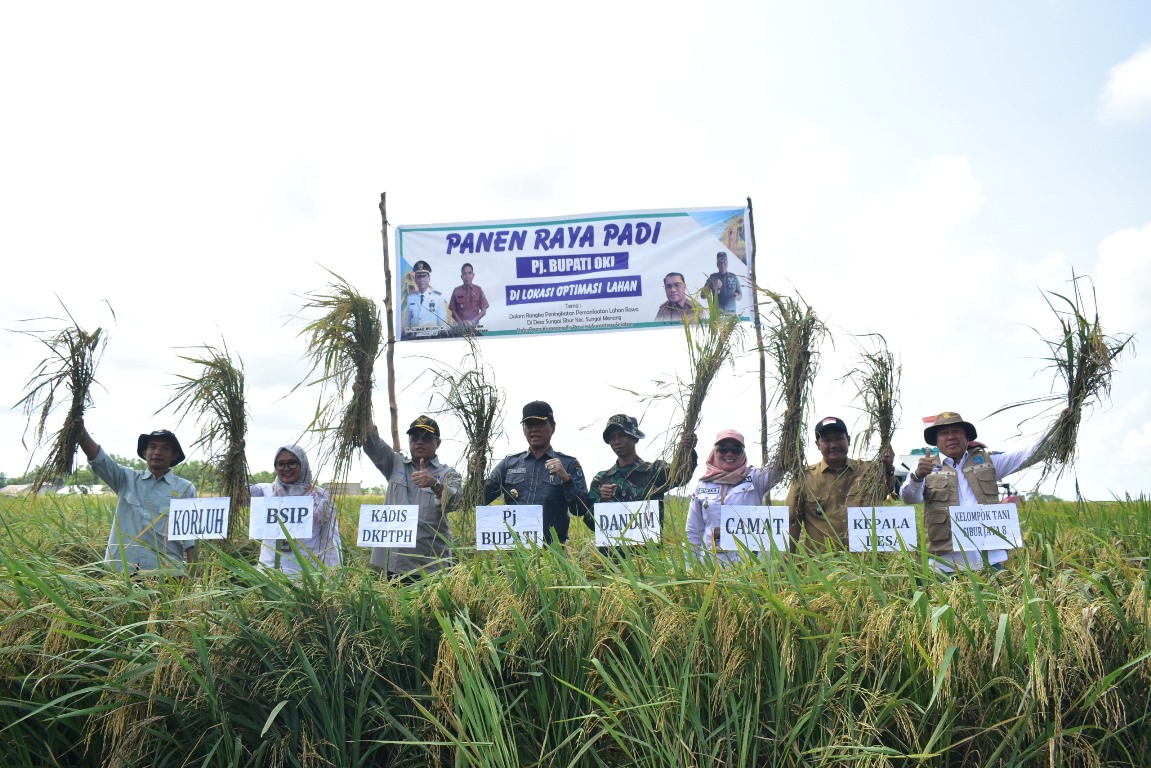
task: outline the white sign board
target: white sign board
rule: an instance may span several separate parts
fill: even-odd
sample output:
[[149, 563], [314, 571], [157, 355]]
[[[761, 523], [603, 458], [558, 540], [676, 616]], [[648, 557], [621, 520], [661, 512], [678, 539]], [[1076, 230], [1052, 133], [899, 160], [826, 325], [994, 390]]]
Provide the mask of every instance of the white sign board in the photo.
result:
[[540, 545], [543, 541], [543, 505], [513, 505], [509, 506], [480, 506], [476, 508], [476, 550], [494, 550], [509, 549], [525, 545]]
[[360, 506], [360, 514], [356, 545], [364, 547], [382, 547], [408, 549], [415, 547], [418, 522], [418, 505], [369, 505], [365, 504]]
[[661, 532], [659, 514], [659, 501], [653, 500], [644, 501], [595, 503], [594, 508], [595, 524], [595, 542], [597, 547], [610, 547], [638, 545], [650, 541], [659, 541]]
[[230, 497], [219, 497], [217, 498], [203, 498], [171, 499], [167, 523], [167, 540], [174, 541], [209, 539], [223, 539], [227, 537], [230, 508]]
[[953, 549], [957, 551], [988, 550], [1007, 550], [1022, 547], [1022, 536], [1018, 516], [1017, 506], [1013, 503], [949, 507], [951, 519]]
[[298, 540], [311, 538], [313, 534], [313, 522], [314, 500], [312, 495], [295, 497], [289, 496], [278, 496], [256, 497], [251, 498], [249, 533], [250, 538], [259, 540], [292, 538]]
[[914, 507], [898, 506], [883, 506], [879, 507], [849, 507], [847, 511], [848, 539], [849, 552], [876, 552], [899, 551], [906, 549], [914, 549], [917, 545], [917, 527]]
[[790, 542], [789, 519], [789, 508], [785, 506], [743, 506], [723, 505], [720, 512], [721, 522], [721, 531], [719, 548], [725, 550], [737, 550], [741, 546], [749, 550], [766, 552], [771, 550], [773, 541], [776, 549], [787, 552]]

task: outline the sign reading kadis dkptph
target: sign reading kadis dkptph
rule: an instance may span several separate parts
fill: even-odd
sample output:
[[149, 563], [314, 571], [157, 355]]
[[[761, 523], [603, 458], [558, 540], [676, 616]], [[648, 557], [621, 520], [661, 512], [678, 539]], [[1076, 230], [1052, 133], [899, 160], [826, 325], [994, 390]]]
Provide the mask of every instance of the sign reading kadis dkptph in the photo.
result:
[[364, 547], [412, 548], [416, 547], [416, 535], [419, 517], [417, 505], [366, 505], [361, 505], [357, 541], [357, 545]]
[[251, 499], [249, 530], [250, 538], [259, 540], [292, 538], [297, 540], [311, 538], [313, 534], [313, 522], [314, 500], [312, 496], [283, 496], [255, 497]]
[[750, 285], [749, 211], [741, 207], [633, 211], [483, 222], [396, 227], [396, 318], [403, 341], [469, 335], [516, 335], [666, 327], [707, 316], [708, 295], [715, 297], [718, 312], [748, 318], [755, 297]]
[[512, 549], [518, 546], [539, 545], [543, 542], [543, 505], [513, 505], [509, 506], [480, 506], [476, 508], [476, 550], [491, 550]]
[[171, 499], [169, 509], [166, 534], [169, 541], [209, 539], [222, 539], [227, 537], [230, 509], [230, 497], [219, 497], [217, 498], [203, 498]]

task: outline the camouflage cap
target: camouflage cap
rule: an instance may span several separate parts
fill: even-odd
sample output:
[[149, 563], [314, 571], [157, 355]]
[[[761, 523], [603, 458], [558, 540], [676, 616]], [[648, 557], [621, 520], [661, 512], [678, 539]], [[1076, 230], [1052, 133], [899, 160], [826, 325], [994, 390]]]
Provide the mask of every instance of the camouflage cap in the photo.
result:
[[436, 438], [440, 438], [440, 429], [437, 422], [433, 419], [425, 415], [421, 415], [414, 420], [407, 431], [408, 435], [418, 432], [424, 432], [429, 433]]
[[609, 443], [609, 434], [612, 429], [619, 429], [625, 434], [630, 436], [638, 440], [643, 439], [646, 435], [638, 428], [638, 420], [634, 417], [624, 414], [617, 414], [610, 417], [603, 432], [603, 439], [605, 443]]
[[962, 425], [965, 429], [967, 440], [970, 441], [977, 439], [977, 432], [975, 426], [963, 419], [958, 412], [945, 411], [936, 416], [934, 422], [924, 430], [924, 439], [927, 444], [933, 446], [937, 446], [936, 434], [940, 427], [952, 425]]

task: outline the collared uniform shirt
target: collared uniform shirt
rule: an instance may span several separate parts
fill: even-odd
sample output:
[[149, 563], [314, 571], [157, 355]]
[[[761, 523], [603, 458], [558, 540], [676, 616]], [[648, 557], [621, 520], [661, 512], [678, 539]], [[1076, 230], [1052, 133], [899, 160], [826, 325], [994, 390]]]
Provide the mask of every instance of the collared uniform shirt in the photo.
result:
[[736, 485], [723, 484], [700, 480], [693, 493], [686, 522], [686, 534], [693, 551], [701, 561], [711, 557], [725, 563], [737, 562], [740, 558], [740, 551], [717, 550], [712, 534], [722, 524], [721, 509], [722, 505], [741, 506], [761, 506], [768, 491], [778, 483], [782, 475], [773, 464], [763, 468], [753, 468], [743, 482]]
[[862, 506], [852, 493], [854, 485], [865, 465], [861, 460], [848, 459], [845, 467], [839, 472], [829, 467], [825, 460], [806, 468], [802, 479], [793, 481], [788, 496], [787, 502], [792, 523], [802, 525], [811, 544], [817, 549], [824, 549], [829, 541], [839, 548], [846, 549], [848, 545], [847, 510], [849, 506]]
[[[670, 464], [662, 460], [648, 462], [641, 459], [625, 467], [621, 467], [617, 461], [610, 469], [597, 473], [589, 487], [589, 499], [593, 506], [601, 501], [600, 487], [605, 484], [616, 485], [616, 490], [610, 502], [626, 502], [648, 500], [657, 500], [662, 501], [666, 493], [672, 488], [685, 483], [695, 471], [698, 461], [697, 453], [693, 449], [690, 467], [683, 474], [681, 482], [673, 483]], [[664, 510], [661, 502], [659, 512], [661, 527], [664, 519]]]
[[[1009, 452], [989, 453], [990, 458], [995, 470], [997, 480], [1001, 480], [1024, 466], [1034, 455], [1047, 435], [1043, 435], [1030, 446], [1019, 450]], [[976, 505], [979, 503], [967, 480], [963, 470], [968, 455], [966, 451], [957, 463], [951, 458], [941, 455], [941, 461], [956, 469], [960, 506]], [[915, 482], [913, 472], [908, 474], [900, 490], [900, 497], [905, 503], [914, 504], [923, 503], [924, 481]], [[978, 552], [953, 551], [938, 557], [954, 562], [957, 566], [979, 571], [984, 566]], [[1008, 557], [1008, 550], [985, 550], [988, 561], [992, 565], [1006, 561]], [[951, 573], [955, 569], [936, 561], [936, 568]]]
[[185, 551], [195, 547], [196, 540], [168, 542], [167, 535], [169, 504], [173, 498], [196, 498], [196, 487], [190, 482], [177, 476], [170, 470], [158, 479], [149, 470], [136, 470], [116, 463], [101, 447], [96, 456], [90, 463], [92, 469], [117, 495], [117, 505], [104, 558], [117, 570], [122, 570], [122, 563], [140, 570], [154, 570], [161, 567], [186, 572]]
[[461, 500], [462, 478], [456, 470], [435, 458], [425, 462], [425, 468], [443, 487], [443, 495], [437, 495], [432, 488], [418, 487], [412, 480], [413, 474], [419, 470], [418, 463], [393, 450], [377, 433], [368, 436], [363, 451], [387, 479], [386, 504], [391, 505], [417, 505], [419, 517], [415, 548], [373, 547], [370, 564], [389, 573], [403, 575], [417, 571], [430, 574], [450, 563], [452, 542], [448, 512], [456, 510]]
[[677, 321], [681, 322], [685, 316], [689, 316], [689, 320], [694, 322], [707, 318], [707, 312], [702, 306], [688, 299], [684, 304], [677, 304], [667, 301], [660, 305], [654, 320], [668, 322]]
[[429, 287], [425, 293], [416, 292], [408, 295], [404, 301], [404, 321], [403, 325], [405, 329], [430, 326], [447, 326], [447, 304], [442, 294], [438, 291]]
[[[542, 505], [543, 511], [544, 537], [546, 542], [552, 541], [552, 529], [560, 543], [567, 542], [569, 530], [569, 514], [578, 516], [591, 528], [591, 507], [583, 470], [577, 459], [549, 448], [538, 460], [529, 450], [507, 456], [490, 473], [484, 492], [485, 504], [489, 504], [502, 495], [504, 505]], [[547, 471], [546, 462], [551, 459], [559, 459], [570, 480], [564, 483]]]
[[453, 290], [451, 297], [451, 308], [454, 319], [458, 323], [474, 323], [480, 314], [481, 310], [485, 311], [490, 307], [482, 289], [473, 283], [472, 285], [460, 285]]

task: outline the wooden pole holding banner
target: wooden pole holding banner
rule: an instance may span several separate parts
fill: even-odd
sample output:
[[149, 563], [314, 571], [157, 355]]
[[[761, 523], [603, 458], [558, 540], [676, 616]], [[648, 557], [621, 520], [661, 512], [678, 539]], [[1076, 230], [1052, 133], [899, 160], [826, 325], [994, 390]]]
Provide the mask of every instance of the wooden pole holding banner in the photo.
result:
[[753, 211], [751, 198], [747, 197], [748, 219], [748, 240], [750, 247], [749, 272], [753, 294], [755, 298], [753, 323], [755, 331], [759, 364], [759, 373], [761, 436], [761, 466], [766, 467], [769, 462], [766, 375], [766, 353], [764, 347], [762, 321], [760, 310], [760, 298], [755, 266], [756, 250]]
[[395, 452], [401, 449], [398, 426], [398, 408], [396, 400], [394, 358], [394, 349], [396, 340], [393, 308], [392, 281], [388, 235], [388, 225], [386, 211], [386, 193], [381, 193], [379, 206], [382, 223], [381, 227], [385, 281], [384, 303], [386, 317], [387, 341], [386, 362], [392, 447]]

